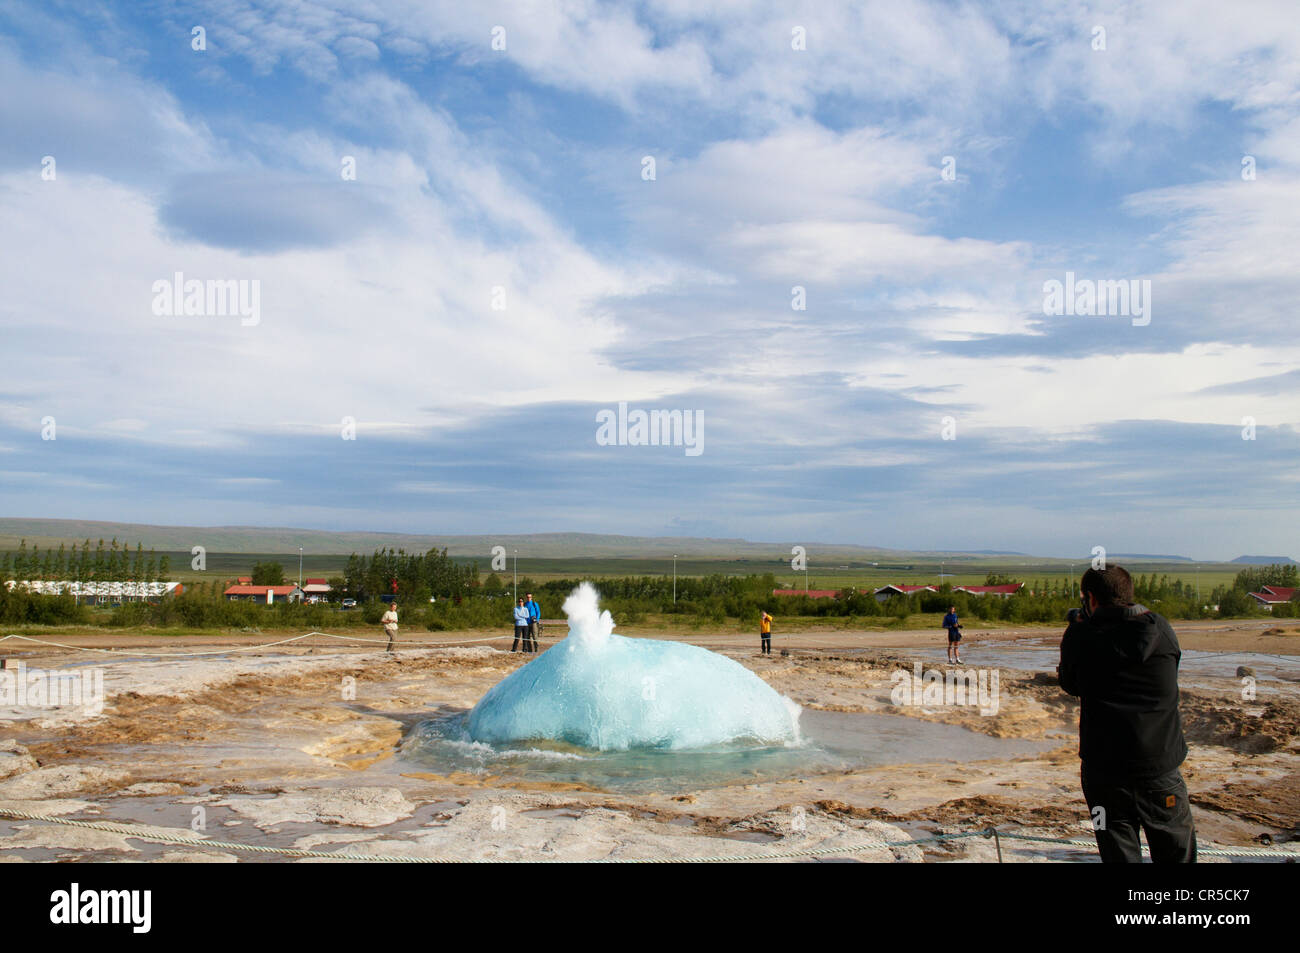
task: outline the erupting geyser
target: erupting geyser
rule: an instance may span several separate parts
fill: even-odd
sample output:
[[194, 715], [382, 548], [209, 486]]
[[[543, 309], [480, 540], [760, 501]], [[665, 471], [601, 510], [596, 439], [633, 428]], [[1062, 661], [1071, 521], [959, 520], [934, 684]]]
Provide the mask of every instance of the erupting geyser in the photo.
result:
[[734, 660], [692, 645], [616, 636], [609, 611], [599, 612], [597, 592], [585, 582], [563, 604], [571, 626], [569, 636], [495, 685], [470, 712], [467, 729], [472, 740], [491, 744], [549, 739], [600, 750], [642, 748], [694, 749], [740, 741], [756, 743], [793, 743], [799, 741], [799, 707]]

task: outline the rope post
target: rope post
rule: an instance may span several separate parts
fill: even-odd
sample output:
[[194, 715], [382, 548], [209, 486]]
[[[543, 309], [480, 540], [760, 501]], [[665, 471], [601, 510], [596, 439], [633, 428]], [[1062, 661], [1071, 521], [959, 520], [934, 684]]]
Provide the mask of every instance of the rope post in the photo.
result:
[[989, 827], [983, 832], [986, 839], [990, 837], [994, 840], [997, 856], [997, 861], [999, 864], [1003, 863], [1003, 858], [1000, 843], [999, 834], [996, 827]]

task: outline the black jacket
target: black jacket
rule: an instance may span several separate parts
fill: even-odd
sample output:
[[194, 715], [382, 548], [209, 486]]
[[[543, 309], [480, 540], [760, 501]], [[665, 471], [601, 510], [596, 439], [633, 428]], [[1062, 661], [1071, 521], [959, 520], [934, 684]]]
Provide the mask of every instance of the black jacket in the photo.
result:
[[1079, 754], [1087, 770], [1118, 778], [1148, 778], [1171, 771], [1182, 763], [1188, 752], [1181, 725], [1177, 676], [1182, 651], [1169, 621], [1140, 605], [1125, 607], [1105, 607], [1086, 620], [1070, 624], [1062, 637], [1059, 676], [1062, 689], [1081, 699]]

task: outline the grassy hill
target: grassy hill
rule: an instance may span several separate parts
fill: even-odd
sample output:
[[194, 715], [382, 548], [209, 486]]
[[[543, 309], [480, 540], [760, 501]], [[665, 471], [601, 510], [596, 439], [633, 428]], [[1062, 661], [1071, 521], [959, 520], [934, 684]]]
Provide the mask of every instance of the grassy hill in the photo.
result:
[[[1079, 574], [1087, 567], [1087, 555], [1072, 560], [1003, 552], [964, 553], [893, 550], [859, 545], [806, 543], [808, 574], [791, 570], [791, 544], [717, 538], [653, 537], [572, 533], [453, 535], [347, 532], [261, 527], [182, 527], [127, 523], [45, 519], [0, 518], [0, 551], [15, 549], [21, 539], [44, 548], [112, 538], [169, 555], [172, 578], [186, 583], [246, 575], [257, 561], [279, 561], [291, 581], [298, 577], [298, 546], [303, 546], [303, 577], [340, 575], [350, 553], [368, 554], [383, 545], [415, 552], [446, 547], [457, 561], [475, 560], [483, 576], [489, 572], [493, 545], [505, 547], [508, 561], [499, 575], [510, 581], [517, 549], [519, 575], [541, 583], [551, 579], [672, 574], [674, 552], [679, 576], [774, 574], [779, 586], [797, 588], [877, 587], [887, 583], [936, 584], [941, 580], [957, 586], [982, 583], [987, 572], [997, 572], [1027, 583]], [[1207, 594], [1216, 584], [1229, 584], [1241, 567], [1226, 563], [1193, 563], [1180, 556], [1116, 555], [1112, 557], [1138, 574], [1165, 574], [1199, 584]], [[197, 544], [207, 548], [206, 572], [192, 570], [190, 551]]]
[[[451, 555], [485, 557], [497, 545], [533, 558], [670, 559], [675, 552], [681, 557], [773, 560], [788, 565], [793, 542], [758, 542], [728, 538], [653, 537], [574, 533], [448, 535], [333, 531], [235, 526], [183, 527], [128, 523], [48, 519], [0, 518], [0, 550], [13, 550], [24, 537], [30, 545], [49, 546], [114, 537], [161, 551], [185, 552], [200, 544], [210, 552], [254, 554], [276, 553], [296, 555], [300, 545], [306, 554], [367, 553], [382, 546], [401, 547], [411, 552], [446, 547]], [[869, 566], [874, 562], [958, 561], [1016, 564], [1030, 558], [1019, 554], [1002, 554], [896, 550], [853, 544], [800, 541], [812, 563]]]

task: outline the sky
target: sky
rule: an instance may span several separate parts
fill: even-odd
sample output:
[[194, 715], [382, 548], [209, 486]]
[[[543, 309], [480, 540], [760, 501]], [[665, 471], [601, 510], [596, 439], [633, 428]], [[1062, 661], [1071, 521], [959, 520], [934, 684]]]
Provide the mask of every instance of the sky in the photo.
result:
[[[1293, 2], [716, 2], [226, 0], [84, 4], [7, 0], [0, 20], [0, 516], [427, 533], [692, 535], [917, 549], [1169, 553], [1204, 559], [1299, 554], [1300, 442], [1300, 34]], [[700, 420], [694, 444], [638, 445], [638, 431], [598, 426], [621, 406]], [[1137, 293], [1052, 314], [1048, 290], [1068, 277]], [[212, 288], [245, 292], [225, 307]]]

